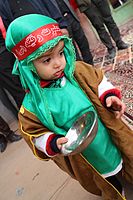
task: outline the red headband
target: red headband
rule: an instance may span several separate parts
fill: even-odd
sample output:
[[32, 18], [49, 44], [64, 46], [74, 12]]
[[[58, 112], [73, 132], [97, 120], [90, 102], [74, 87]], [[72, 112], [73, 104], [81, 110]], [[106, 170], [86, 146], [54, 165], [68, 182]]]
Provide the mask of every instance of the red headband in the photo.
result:
[[12, 51], [14, 54], [18, 59], [18, 60], [22, 60], [24, 59], [38, 48], [48, 41], [53, 39], [57, 37], [62, 35], [61, 29], [59, 27], [57, 23], [52, 23], [54, 24], [49, 24], [41, 27], [31, 33], [24, 38], [12, 48]]

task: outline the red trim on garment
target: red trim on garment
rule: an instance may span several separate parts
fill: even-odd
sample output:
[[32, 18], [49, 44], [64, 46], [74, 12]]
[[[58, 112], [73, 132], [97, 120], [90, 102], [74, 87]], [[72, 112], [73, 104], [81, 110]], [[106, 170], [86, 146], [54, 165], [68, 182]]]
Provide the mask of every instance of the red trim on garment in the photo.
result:
[[106, 95], [109, 94], [111, 94], [117, 96], [120, 100], [121, 98], [121, 93], [119, 89], [114, 88], [106, 91], [101, 95], [99, 99], [100, 99], [101, 103], [104, 104], [104, 100]]
[[[40, 82], [40, 86], [43, 88], [47, 86], [53, 82], [51, 81], [41, 80]], [[63, 71], [59, 78], [62, 78], [64, 76], [64, 72]]]
[[3, 21], [0, 15], [0, 29], [2, 33], [2, 35], [5, 40], [6, 36], [6, 31], [5, 27], [3, 23]]
[[[53, 82], [51, 81], [41, 80], [40, 83], [41, 88], [43, 88], [47, 86]], [[58, 78], [62, 78], [64, 76], [64, 72], [62, 72], [61, 76]], [[28, 93], [31, 91], [28, 89], [26, 89], [25, 92]]]
[[48, 138], [47, 142], [46, 143], [46, 151], [49, 156], [53, 156], [57, 154], [56, 152], [55, 154], [54, 150], [53, 152], [50, 146], [50, 143], [56, 135], [57, 134], [51, 134]]
[[27, 89], [26, 88], [25, 93], [29, 93], [31, 91]]
[[52, 81], [49, 81], [41, 80], [40, 83], [41, 88], [43, 88], [49, 85], [49, 83], [50, 85]]
[[58, 24], [57, 23], [53, 23], [41, 27], [31, 33], [24, 38], [12, 48], [12, 51], [14, 54], [18, 59], [18, 60], [22, 60], [24, 59], [32, 53], [41, 46], [48, 41], [53, 39], [57, 37], [62, 35], [61, 29], [60, 29]]

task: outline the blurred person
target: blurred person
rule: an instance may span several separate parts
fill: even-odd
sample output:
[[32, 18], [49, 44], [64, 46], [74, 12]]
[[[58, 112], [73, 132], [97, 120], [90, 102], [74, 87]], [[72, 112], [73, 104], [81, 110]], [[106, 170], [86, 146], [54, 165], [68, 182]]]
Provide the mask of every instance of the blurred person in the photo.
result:
[[83, 60], [85, 62], [89, 64], [93, 65], [93, 58], [91, 53], [90, 50], [89, 44], [84, 32], [80, 24], [79, 20], [70, 4], [68, 0], [56, 0], [56, 1], [61, 12], [68, 25], [67, 27], [69, 34], [69, 35], [76, 43], [77, 44], [81, 54], [82, 58], [83, 59], [81, 59], [79, 55], [78, 50], [74, 44], [75, 48], [77, 57], [77, 60]]
[[[121, 50], [126, 49], [130, 46], [124, 42], [121, 37], [119, 29], [112, 16], [108, 1], [106, 0], [75, 0], [76, 4], [77, 3], [79, 10], [85, 14], [88, 18], [96, 30], [102, 42], [107, 48], [109, 56], [110, 59], [114, 58], [116, 54], [116, 51], [115, 46], [114, 46], [110, 37], [111, 34], [111, 36], [114, 41], [116, 45], [118, 50]], [[107, 26], [108, 31], [106, 29]], [[107, 32], [109, 31], [109, 33]]]
[[1, 16], [6, 29], [7, 29], [10, 23], [16, 18], [23, 15], [27, 14], [36, 13], [44, 15], [49, 16], [54, 19], [58, 21], [59, 25], [62, 30], [62, 32], [67, 34], [68, 33], [66, 29], [67, 25], [62, 16], [59, 9], [57, 7], [56, 1], [54, 0], [37, 0], [39, 1], [34, 0], [30, 1], [16, 0], [0, 0], [0, 14]]
[[14, 133], [10, 128], [6, 121], [1, 117], [3, 116], [0, 116], [0, 151], [1, 153], [4, 152], [7, 146], [7, 143], [10, 142], [16, 142], [20, 140], [21, 138], [22, 140], [22, 136]]
[[[22, 103], [25, 93], [20, 83], [19, 78], [13, 75], [12, 74], [12, 69], [15, 59], [15, 57], [11, 53], [6, 50], [5, 43], [6, 31], [2, 20], [0, 16], [0, 87], [1, 89], [0, 93], [2, 99], [3, 94], [1, 91], [5, 89], [10, 93], [16, 103], [16, 104], [18, 108], [19, 109]], [[10, 128], [6, 121], [0, 115], [0, 132], [3, 134], [0, 134], [0, 152], [4, 152], [7, 146], [8, 141], [11, 142], [19, 141], [22, 137], [21, 136], [14, 133]], [[14, 110], [16, 118], [18, 112], [17, 107], [16, 110]], [[8, 107], [8, 105], [6, 103], [4, 98], [3, 102], [4, 102], [6, 107]], [[9, 105], [12, 106], [14, 105]]]
[[24, 91], [22, 88], [19, 78], [13, 75], [12, 74], [12, 70], [15, 60], [15, 59], [14, 55], [7, 51], [6, 47], [5, 46], [5, 41], [6, 31], [3, 23], [1, 17], [0, 18], [0, 88], [5, 89], [10, 93], [16, 103], [17, 107], [20, 108], [25, 92]]

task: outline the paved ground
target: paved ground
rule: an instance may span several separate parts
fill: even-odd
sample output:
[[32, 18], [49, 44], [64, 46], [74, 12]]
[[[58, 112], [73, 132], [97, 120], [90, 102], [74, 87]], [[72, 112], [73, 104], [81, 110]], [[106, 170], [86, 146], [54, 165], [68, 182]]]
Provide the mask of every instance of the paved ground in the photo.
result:
[[[76, 181], [72, 179], [66, 174], [56, 167], [56, 165], [51, 162], [46, 162], [40, 161], [34, 157], [25, 142], [22, 139], [21, 141], [13, 144], [9, 144], [5, 152], [0, 155], [0, 200], [69, 200], [101, 200], [101, 198], [97, 196], [92, 195], [86, 192]], [[133, 56], [133, 47], [131, 47], [126, 51], [118, 52], [117, 56], [113, 61], [109, 61], [110, 63], [105, 62], [105, 60], [107, 57], [105, 48], [100, 44], [95, 53], [95, 67], [100, 66], [109, 72], [109, 77], [112, 77], [112, 82], [116, 74], [110, 75], [113, 73], [117, 63], [116, 62], [119, 54], [121, 57], [120, 62], [129, 60], [127, 67], [133, 63], [133, 60], [131, 56]], [[0, 101], [0, 111], [5, 118], [8, 122], [13, 130], [17, 132], [17, 122], [15, 118], [10, 111], [3, 106]], [[123, 38], [129, 42], [129, 43], [133, 43], [132, 39], [133, 33], [132, 29], [133, 22], [131, 21], [128, 26], [122, 27]], [[126, 103], [127, 103], [129, 108], [126, 112], [130, 115], [127, 121], [131, 126], [132, 120], [131, 122], [132, 111], [131, 107], [133, 102], [132, 99], [131, 91], [128, 91], [130, 95], [126, 95], [127, 99], [125, 98]], [[125, 186], [128, 197], [127, 200], [133, 200], [133, 190], [132, 186], [126, 183]], [[131, 81], [132, 76], [131, 75], [124, 79]], [[99, 53], [102, 48], [103, 55]], [[126, 57], [122, 56], [126, 53]], [[127, 59], [127, 53], [129, 56]], [[112, 62], [111, 69], [110, 64]], [[119, 76], [120, 80], [122, 78]]]
[[6, 152], [0, 155], [0, 198], [2, 200], [69, 200], [67, 199], [74, 200], [83, 200], [87, 199], [92, 200], [100, 200], [100, 198], [94, 196], [89, 194], [84, 190], [81, 187], [77, 182], [71, 179], [68, 175], [64, 173], [53, 164], [53, 162], [43, 162], [36, 159], [31, 153], [24, 141], [20, 141], [15, 144], [9, 144]]

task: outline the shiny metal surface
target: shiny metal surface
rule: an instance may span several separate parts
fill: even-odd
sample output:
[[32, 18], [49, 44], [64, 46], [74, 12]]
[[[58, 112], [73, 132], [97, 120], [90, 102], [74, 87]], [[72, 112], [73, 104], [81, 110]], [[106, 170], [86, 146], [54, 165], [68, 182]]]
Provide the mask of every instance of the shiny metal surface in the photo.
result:
[[62, 149], [61, 150], [62, 154], [67, 155], [74, 155], [74, 154], [82, 152], [92, 141], [96, 135], [97, 131], [97, 118], [96, 114], [92, 111], [90, 111], [84, 114], [79, 118], [76, 121], [71, 128], [70, 128], [65, 137], [69, 138], [68, 139], [68, 142], [62, 145]]

